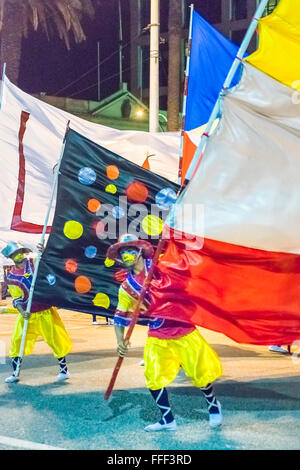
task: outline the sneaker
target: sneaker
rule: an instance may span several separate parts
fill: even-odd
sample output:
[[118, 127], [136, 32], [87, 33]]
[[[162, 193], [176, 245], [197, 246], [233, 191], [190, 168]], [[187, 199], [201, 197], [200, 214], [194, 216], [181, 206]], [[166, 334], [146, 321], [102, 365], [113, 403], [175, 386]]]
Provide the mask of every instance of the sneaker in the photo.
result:
[[288, 352], [289, 351], [281, 346], [273, 345], [271, 346], [269, 346], [269, 351], [274, 352], [282, 353], [283, 354], [287, 354]]
[[5, 381], [5, 383], [14, 383], [19, 381], [19, 378], [14, 375], [10, 375], [12, 376], [6, 378]]
[[175, 431], [177, 427], [176, 422], [174, 419], [172, 422], [166, 424], [162, 424], [158, 422], [154, 424], [146, 426], [144, 429], [144, 430], [148, 432], [152, 432], [163, 431], [163, 430], [168, 431]]
[[210, 413], [209, 416], [209, 423], [210, 427], [216, 427], [221, 425], [222, 423], [223, 418], [222, 416], [221, 405], [219, 401], [217, 401], [217, 404], [219, 412], [217, 413]]
[[94, 325], [98, 325], [100, 324], [96, 321], [93, 321], [92, 324]]
[[139, 362], [139, 366], [144, 366], [145, 364], [144, 365], [144, 360], [142, 360]]
[[58, 382], [66, 380], [70, 378], [70, 373], [68, 372], [66, 373], [59, 373], [56, 377], [55, 382]]

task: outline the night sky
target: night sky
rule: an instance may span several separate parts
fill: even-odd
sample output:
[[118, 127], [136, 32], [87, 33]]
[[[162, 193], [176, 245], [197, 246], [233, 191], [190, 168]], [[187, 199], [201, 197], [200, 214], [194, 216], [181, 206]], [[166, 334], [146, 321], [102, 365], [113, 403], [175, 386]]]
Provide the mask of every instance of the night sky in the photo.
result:
[[[82, 23], [87, 39], [83, 44], [76, 44], [73, 40], [71, 51], [67, 50], [63, 41], [56, 37], [51, 38], [50, 43], [41, 31], [31, 32], [28, 38], [23, 40], [23, 49], [21, 67], [21, 75], [19, 79], [19, 86], [25, 91], [31, 93], [45, 92], [49, 95], [71, 96], [75, 98], [92, 99], [97, 99], [97, 41], [100, 41], [100, 60], [102, 61], [112, 54], [116, 53], [100, 67], [101, 87], [101, 99], [118, 90], [119, 86], [119, 78], [118, 74], [119, 66], [118, 44], [119, 38], [118, 26], [119, 22], [118, 15], [117, 0], [110, 0], [105, 3], [105, 7], [98, 7], [93, 21], [86, 17]], [[128, 0], [122, 0], [124, 45], [129, 41], [129, 17]], [[123, 66], [124, 72], [123, 81], [129, 81], [129, 75], [126, 71], [129, 67], [129, 46], [123, 49], [124, 55]], [[95, 68], [75, 84], [60, 92], [64, 87], [84, 74], [93, 67]]]
[[[31, 32], [28, 38], [23, 40], [23, 50], [21, 64], [21, 75], [19, 79], [19, 86], [25, 91], [31, 93], [45, 92], [49, 95], [65, 96], [84, 99], [97, 100], [97, 41], [100, 41], [100, 60], [105, 62], [100, 67], [101, 93], [101, 99], [119, 90], [119, 29], [118, 0], [96, 0], [102, 3], [96, 8], [94, 21], [86, 17], [82, 22], [87, 40], [81, 44], [76, 44], [73, 40], [71, 51], [67, 50], [65, 44], [58, 37], [52, 37], [49, 42], [42, 31]], [[196, 9], [208, 22], [215, 23], [220, 22], [221, 14], [221, 0], [214, 0], [214, 8], [212, 8], [212, 0], [186, 0], [186, 28], [188, 27], [189, 11], [189, 4], [194, 3]], [[121, 0], [122, 9], [123, 39], [123, 45], [128, 44], [130, 40], [130, 19], [129, 0]], [[130, 46], [123, 48], [123, 81], [130, 82]], [[168, 19], [168, 0], [162, 0], [161, 5], [161, 32], [167, 31]], [[167, 84], [167, 63], [162, 53], [161, 64], [161, 80], [163, 85]], [[144, 0], [145, 16], [142, 21], [147, 25], [150, 21], [150, 0]], [[80, 80], [69, 86], [65, 87], [85, 74]]]

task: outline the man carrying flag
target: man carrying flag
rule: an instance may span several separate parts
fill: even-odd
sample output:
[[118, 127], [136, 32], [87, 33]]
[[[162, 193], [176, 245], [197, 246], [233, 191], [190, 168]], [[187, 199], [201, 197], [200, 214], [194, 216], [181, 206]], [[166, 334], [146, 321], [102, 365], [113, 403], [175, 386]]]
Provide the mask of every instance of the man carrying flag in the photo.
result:
[[[168, 394], [165, 387], [175, 379], [180, 367], [184, 369], [187, 376], [191, 377], [195, 386], [201, 389], [207, 401], [209, 414], [209, 422], [211, 427], [219, 426], [222, 421], [221, 404], [216, 400], [211, 383], [221, 375], [222, 369], [217, 355], [210, 347], [192, 323], [185, 323], [172, 320], [149, 318], [149, 331], [144, 353], [146, 385], [161, 412], [162, 416], [160, 421], [145, 428], [146, 431], [176, 430], [176, 422], [169, 403]], [[114, 320], [118, 346], [118, 351], [121, 357], [126, 354], [128, 347], [124, 340], [124, 328], [130, 324], [130, 316], [137, 302], [149, 269], [152, 265], [153, 247], [149, 242], [137, 239], [136, 235], [126, 234], [121, 236], [119, 242], [114, 244], [108, 249], [107, 258], [117, 261], [127, 269], [128, 273], [119, 290], [119, 300]], [[146, 294], [141, 317], [143, 318], [149, 306], [149, 299]]]
[[1, 252], [4, 256], [13, 260], [14, 266], [7, 275], [7, 282], [9, 291], [13, 299], [13, 306], [18, 310], [19, 314], [15, 325], [10, 352], [10, 357], [12, 358], [13, 374], [4, 380], [7, 384], [19, 381], [16, 372], [18, 361], [22, 359], [19, 357], [20, 347], [22, 339], [24, 324], [24, 320], [28, 320], [28, 326], [25, 344], [24, 355], [31, 354], [38, 336], [42, 336], [46, 343], [52, 348], [54, 356], [59, 360], [60, 372], [56, 377], [56, 381], [60, 381], [68, 379], [70, 375], [67, 368], [65, 356], [71, 351], [71, 341], [59, 316], [55, 307], [51, 307], [44, 304], [33, 302], [30, 313], [26, 313], [26, 308], [27, 304], [34, 271], [34, 263], [32, 259], [28, 259], [25, 255], [32, 251], [14, 242], [10, 242]]

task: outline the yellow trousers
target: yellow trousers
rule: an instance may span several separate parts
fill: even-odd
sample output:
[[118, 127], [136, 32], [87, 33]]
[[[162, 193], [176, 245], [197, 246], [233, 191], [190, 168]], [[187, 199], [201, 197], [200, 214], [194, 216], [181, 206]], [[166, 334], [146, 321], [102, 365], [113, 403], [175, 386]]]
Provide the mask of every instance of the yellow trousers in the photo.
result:
[[145, 347], [144, 355], [146, 386], [152, 390], [158, 390], [168, 385], [174, 380], [178, 373], [180, 366], [183, 368], [187, 376], [191, 378], [196, 387], [204, 387], [222, 375], [222, 368], [219, 359], [217, 355], [201, 335], [198, 330], [194, 330], [193, 332], [179, 339], [175, 339], [165, 340], [152, 337], [148, 337]]
[[[56, 307], [32, 314], [28, 322], [28, 326], [24, 350], [24, 355], [28, 355], [32, 353], [35, 343], [40, 335], [46, 343], [50, 346], [53, 351], [54, 357], [58, 358], [63, 357], [69, 353], [71, 349], [71, 340], [58, 313]], [[24, 321], [23, 317], [19, 314], [16, 320], [9, 357], [15, 357], [19, 356], [21, 342], [23, 333]]]

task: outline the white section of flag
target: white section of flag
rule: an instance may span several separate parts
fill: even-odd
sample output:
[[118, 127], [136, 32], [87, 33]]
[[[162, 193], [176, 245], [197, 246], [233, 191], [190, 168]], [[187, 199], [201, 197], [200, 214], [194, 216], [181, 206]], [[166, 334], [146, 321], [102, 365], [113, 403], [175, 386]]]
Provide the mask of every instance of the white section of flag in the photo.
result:
[[180, 138], [178, 133], [157, 133], [153, 134], [139, 131], [121, 131], [86, 121], [43, 102], [27, 94], [18, 88], [5, 77], [3, 101], [0, 113], [0, 160], [1, 164], [0, 179], [0, 205], [1, 209], [0, 224], [0, 251], [8, 241], [13, 240], [26, 244], [33, 249], [40, 239], [40, 235], [28, 234], [10, 230], [17, 190], [19, 166], [18, 135], [22, 110], [30, 113], [23, 141], [26, 166], [26, 179], [22, 218], [28, 222], [43, 225], [50, 197], [53, 172], [53, 168], [59, 158], [67, 123], [70, 119], [70, 127], [91, 140], [137, 164], [142, 165], [148, 154], [154, 155], [149, 159], [151, 171], [167, 178], [172, 181], [177, 182]]
[[[300, 176], [300, 104], [294, 104], [292, 99], [294, 91], [249, 65], [245, 63], [243, 76], [239, 85], [224, 98], [223, 107], [223, 116], [217, 129], [208, 142], [203, 159], [194, 177], [177, 203], [183, 205], [204, 204], [204, 232], [206, 238], [238, 245], [270, 251], [296, 253], [300, 253], [300, 192], [299, 188]], [[203, 226], [191, 219], [184, 223], [184, 231], [202, 236]], [[182, 230], [181, 210], [174, 218], [173, 229]]]

